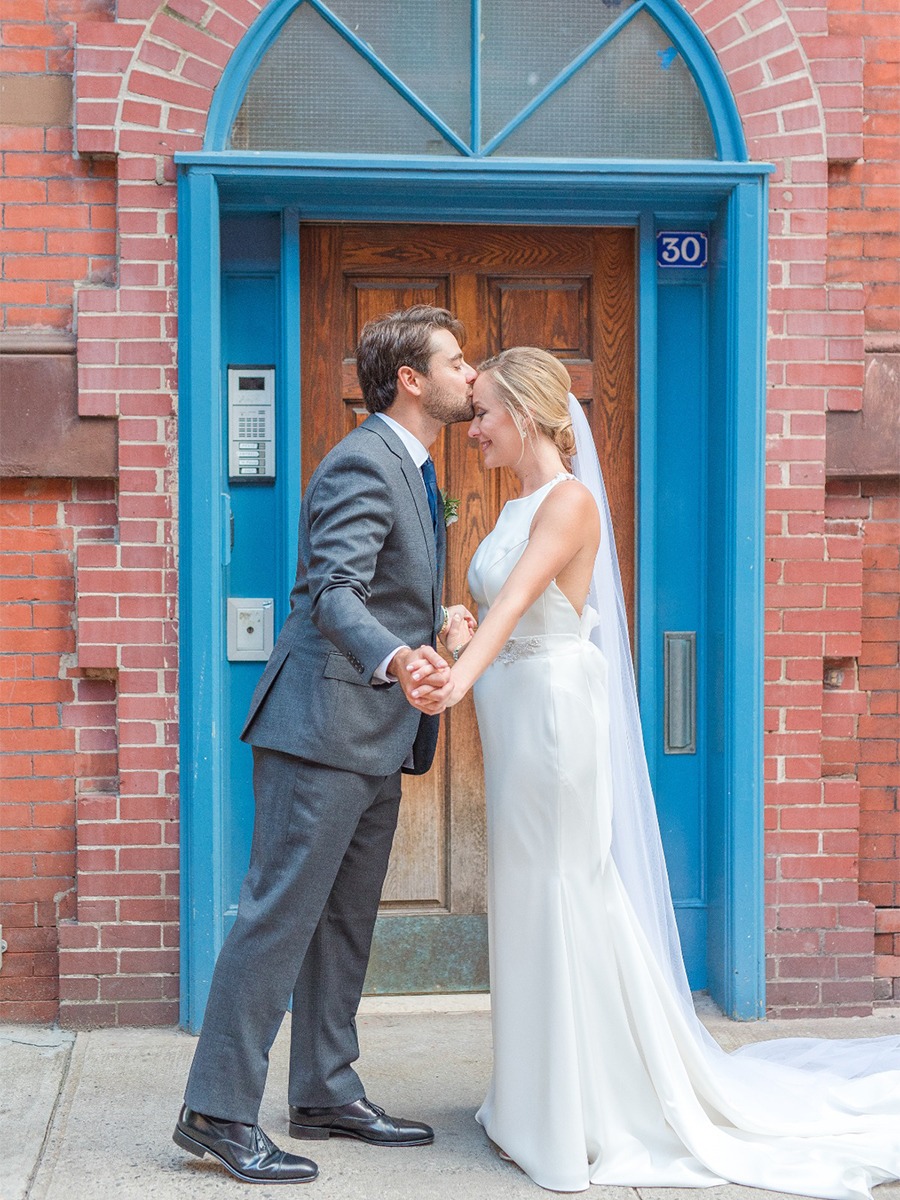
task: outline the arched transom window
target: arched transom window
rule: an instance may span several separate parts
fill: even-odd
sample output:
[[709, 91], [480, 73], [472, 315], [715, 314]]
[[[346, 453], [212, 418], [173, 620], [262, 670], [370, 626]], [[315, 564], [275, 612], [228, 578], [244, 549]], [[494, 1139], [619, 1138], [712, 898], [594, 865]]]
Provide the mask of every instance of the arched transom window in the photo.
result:
[[645, 0], [373, 0], [302, 0], [284, 23], [251, 78], [231, 132], [231, 147], [243, 150], [478, 157], [713, 159], [717, 153], [708, 111], [693, 74]]

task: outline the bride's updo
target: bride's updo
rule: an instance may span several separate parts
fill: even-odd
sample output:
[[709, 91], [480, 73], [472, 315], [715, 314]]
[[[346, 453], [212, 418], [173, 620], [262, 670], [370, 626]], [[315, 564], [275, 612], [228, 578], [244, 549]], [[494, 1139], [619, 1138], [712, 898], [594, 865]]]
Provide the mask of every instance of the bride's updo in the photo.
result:
[[505, 407], [514, 421], [524, 441], [533, 427], [547, 436], [567, 461], [575, 454], [575, 438], [567, 401], [572, 384], [569, 374], [561, 362], [546, 351], [533, 347], [512, 347], [487, 360], [478, 368], [479, 374], [489, 374]]

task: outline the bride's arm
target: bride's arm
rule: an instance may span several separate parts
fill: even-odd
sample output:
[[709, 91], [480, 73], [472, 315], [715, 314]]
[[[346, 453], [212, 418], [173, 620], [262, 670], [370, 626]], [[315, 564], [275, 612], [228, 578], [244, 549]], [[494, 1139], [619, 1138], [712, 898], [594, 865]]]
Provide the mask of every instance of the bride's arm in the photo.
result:
[[[581, 484], [573, 482], [553, 489], [539, 507], [532, 524], [528, 545], [492, 604], [486, 617], [451, 670], [449, 683], [440, 689], [413, 689], [410, 695], [426, 711], [432, 712], [454, 705], [464, 696], [501, 650], [524, 613], [580, 552], [588, 552], [592, 565], [599, 539], [599, 516], [593, 497]], [[413, 678], [417, 677], [418, 664], [411, 663]]]

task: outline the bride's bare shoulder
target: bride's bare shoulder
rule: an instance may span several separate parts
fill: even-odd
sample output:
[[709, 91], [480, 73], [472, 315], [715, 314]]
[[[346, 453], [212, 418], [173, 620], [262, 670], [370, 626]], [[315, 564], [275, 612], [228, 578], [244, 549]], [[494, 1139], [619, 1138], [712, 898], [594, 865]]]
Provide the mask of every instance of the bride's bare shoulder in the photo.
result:
[[582, 482], [570, 476], [551, 489], [540, 505], [535, 515], [533, 528], [537, 527], [538, 522], [568, 529], [574, 525], [581, 529], [599, 528], [599, 514], [595, 500], [589, 489]]

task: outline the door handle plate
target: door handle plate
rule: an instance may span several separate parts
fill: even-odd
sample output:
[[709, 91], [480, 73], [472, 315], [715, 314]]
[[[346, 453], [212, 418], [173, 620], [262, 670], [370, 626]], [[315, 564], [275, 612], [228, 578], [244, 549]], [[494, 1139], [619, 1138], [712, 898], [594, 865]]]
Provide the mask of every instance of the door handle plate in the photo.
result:
[[696, 754], [696, 631], [665, 631], [664, 636], [664, 753], [669, 754]]

